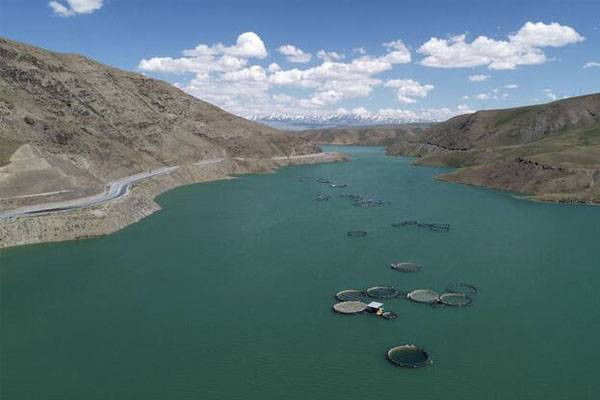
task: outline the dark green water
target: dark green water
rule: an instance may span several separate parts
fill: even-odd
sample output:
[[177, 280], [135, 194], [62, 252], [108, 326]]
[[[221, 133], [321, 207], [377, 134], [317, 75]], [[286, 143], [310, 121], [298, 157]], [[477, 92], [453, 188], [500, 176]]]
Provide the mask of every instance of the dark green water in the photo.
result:
[[[596, 399], [600, 390], [600, 245], [600, 207], [543, 205], [487, 190], [438, 182], [431, 179], [440, 170], [411, 166], [409, 159], [385, 157], [381, 149], [345, 148], [355, 159], [348, 163], [287, 168], [270, 175], [257, 175], [178, 188], [158, 198], [164, 210], [111, 236], [89, 240], [23, 247], [1, 251], [0, 398], [9, 400], [28, 399], [352, 399]], [[473, 306], [462, 308], [436, 308], [399, 299], [385, 301], [387, 309], [397, 312], [397, 320], [382, 320], [370, 315], [344, 316], [332, 313], [333, 295], [340, 289], [392, 284], [401, 289], [431, 288], [441, 292], [449, 281], [471, 282], [481, 290]], [[433, 357], [434, 365], [409, 371], [388, 363], [385, 356], [389, 347], [406, 343], [421, 345]], [[314, 201], [319, 192], [363, 194], [393, 202], [390, 206], [367, 209], [353, 207], [348, 200], [334, 197], [329, 201]], [[393, 228], [390, 224], [404, 219], [453, 224], [449, 233]], [[347, 188], [331, 189], [316, 183], [297, 181], [307, 175], [320, 176], [350, 184]], [[421, 273], [405, 274], [388, 268], [393, 261], [413, 261], [425, 267]], [[348, 230], [367, 230], [366, 238], [349, 238]]]

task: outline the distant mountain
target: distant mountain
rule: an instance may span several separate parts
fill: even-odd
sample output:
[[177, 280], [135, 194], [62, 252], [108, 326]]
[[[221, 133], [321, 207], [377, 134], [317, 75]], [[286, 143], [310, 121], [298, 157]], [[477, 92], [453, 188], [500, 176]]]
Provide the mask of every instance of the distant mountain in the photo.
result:
[[425, 129], [432, 125], [425, 123], [414, 123], [410, 124], [386, 125], [357, 126], [339, 127], [330, 128], [312, 129], [299, 132], [299, 135], [312, 142], [319, 144], [354, 145], [371, 146], [386, 146], [391, 144], [398, 140], [404, 140], [413, 139]]
[[418, 164], [449, 166], [458, 167], [457, 171], [441, 176], [445, 180], [486, 186], [529, 194], [539, 199], [546, 200], [586, 202], [600, 203], [600, 93], [556, 101], [546, 104], [501, 110], [480, 111], [472, 114], [461, 115], [431, 127], [415, 138], [400, 138], [387, 148], [388, 154], [400, 154], [420, 157]]
[[408, 120], [406, 118], [390, 117], [377, 114], [372, 115], [366, 114], [356, 114], [352, 113], [344, 114], [335, 114], [316, 115], [299, 115], [275, 114], [264, 116], [253, 116], [249, 119], [282, 129], [299, 130], [351, 126], [386, 125], [394, 125], [410, 123], [431, 123], [431, 121], [421, 120], [420, 119]]
[[240, 118], [187, 94], [168, 83], [103, 65], [78, 55], [56, 53], [6, 39], [0, 39], [0, 208], [40, 201], [32, 194], [49, 193], [44, 199], [51, 200], [80, 197], [103, 190], [107, 181], [161, 166], [185, 164], [216, 157], [248, 157], [261, 158], [318, 152], [319, 148], [299, 137], [285, 134], [273, 128]]

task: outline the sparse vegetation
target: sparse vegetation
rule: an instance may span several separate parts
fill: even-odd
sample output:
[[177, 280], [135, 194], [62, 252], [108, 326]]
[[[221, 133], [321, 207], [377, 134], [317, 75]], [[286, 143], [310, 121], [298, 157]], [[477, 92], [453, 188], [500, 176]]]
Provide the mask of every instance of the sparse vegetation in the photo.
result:
[[55, 53], [0, 37], [0, 168], [8, 164], [10, 156], [18, 151], [19, 161], [3, 169], [3, 178], [0, 182], [0, 209], [12, 208], [40, 201], [31, 195], [36, 193], [57, 192], [51, 200], [65, 200], [101, 191], [107, 181], [163, 166], [178, 165], [224, 156], [257, 158], [319, 152], [319, 148], [303, 139], [232, 115], [212, 105], [188, 95], [170, 84], [106, 66], [79, 56]]
[[558, 101], [548, 104], [505, 110], [484, 111], [456, 117], [433, 127], [414, 139], [398, 140], [387, 148], [388, 154], [402, 154], [419, 156], [417, 163], [422, 165], [451, 166], [459, 169], [438, 178], [451, 181], [510, 190], [528, 194], [538, 199], [546, 200], [572, 202], [600, 203], [600, 93]]

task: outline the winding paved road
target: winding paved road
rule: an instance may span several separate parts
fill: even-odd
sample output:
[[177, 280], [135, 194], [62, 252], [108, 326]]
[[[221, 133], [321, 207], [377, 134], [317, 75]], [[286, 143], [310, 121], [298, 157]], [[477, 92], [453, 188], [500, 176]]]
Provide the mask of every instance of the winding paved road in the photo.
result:
[[[62, 201], [46, 203], [18, 208], [0, 213], [0, 220], [15, 217], [71, 210], [87, 207], [107, 202], [123, 196], [127, 195], [134, 184], [146, 179], [156, 176], [170, 173], [180, 167], [178, 166], [172, 166], [170, 167], [164, 167], [153, 170], [132, 175], [110, 182], [106, 187], [105, 191], [91, 196]], [[270, 158], [274, 160], [299, 159], [317, 157], [321, 157], [328, 153], [318, 153], [314, 154], [293, 156], [278, 156]], [[216, 158], [198, 161], [192, 165], [205, 165], [216, 164], [225, 161], [225, 158]], [[235, 160], [245, 160], [245, 158], [236, 157]]]
[[131, 175], [112, 182], [107, 185], [104, 192], [94, 195], [86, 197], [62, 201], [46, 203], [37, 205], [27, 206], [0, 213], [0, 220], [13, 217], [39, 214], [43, 213], [71, 210], [90, 206], [106, 202], [128, 194], [133, 184], [138, 182], [155, 176], [169, 173], [178, 168], [178, 166], [172, 167], [163, 167], [158, 169]]

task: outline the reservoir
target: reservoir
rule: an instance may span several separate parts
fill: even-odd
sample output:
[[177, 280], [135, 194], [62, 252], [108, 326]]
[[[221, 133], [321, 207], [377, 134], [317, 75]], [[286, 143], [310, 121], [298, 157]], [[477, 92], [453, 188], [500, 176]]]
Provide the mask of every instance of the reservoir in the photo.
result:
[[[523, 200], [508, 193], [442, 182], [433, 179], [442, 169], [412, 166], [412, 158], [386, 157], [382, 148], [326, 147], [352, 155], [351, 162], [284, 168], [268, 175], [253, 175], [177, 188], [157, 198], [163, 210], [108, 237], [21, 247], [0, 251], [0, 399], [102, 399], [380, 399], [595, 399], [600, 391], [597, 366], [600, 359], [600, 207], [547, 204]], [[385, 307], [399, 316], [389, 321], [369, 314], [343, 315], [332, 312], [337, 291], [391, 285], [403, 291], [425, 288], [443, 292], [449, 283], [466, 282], [480, 289], [474, 302], [466, 307], [434, 307], [400, 298], [385, 299]], [[395, 366], [386, 359], [388, 349], [410, 342], [427, 350], [434, 363], [415, 370]], [[390, 226], [407, 219], [451, 226], [448, 232]], [[339, 194], [356, 194], [385, 201], [381, 207], [357, 207]], [[393, 262], [411, 262], [423, 267], [418, 273], [406, 274], [390, 268]], [[334, 187], [301, 177], [319, 177], [348, 186]], [[365, 237], [348, 237], [349, 231], [366, 231]]]

